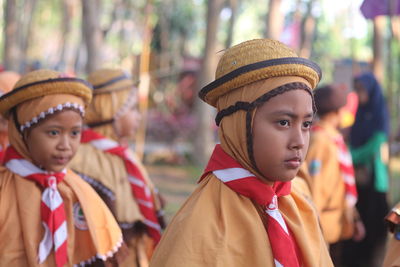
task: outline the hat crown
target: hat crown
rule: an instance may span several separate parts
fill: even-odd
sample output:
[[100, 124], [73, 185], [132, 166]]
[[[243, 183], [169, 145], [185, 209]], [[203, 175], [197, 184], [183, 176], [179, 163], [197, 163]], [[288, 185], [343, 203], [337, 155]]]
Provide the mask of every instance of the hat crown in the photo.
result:
[[39, 69], [41, 70], [36, 70], [28, 73], [22, 76], [20, 80], [15, 83], [14, 88], [18, 88], [23, 86], [37, 82], [53, 79], [59, 78], [63, 75], [62, 74], [56, 71], [45, 69]]
[[241, 67], [245, 66], [262, 61], [280, 58], [295, 57], [299, 56], [291, 49], [282, 43], [276, 40], [268, 39], [255, 39], [253, 40], [249, 40], [234, 46], [227, 50], [221, 58], [217, 66], [215, 78], [217, 79]]

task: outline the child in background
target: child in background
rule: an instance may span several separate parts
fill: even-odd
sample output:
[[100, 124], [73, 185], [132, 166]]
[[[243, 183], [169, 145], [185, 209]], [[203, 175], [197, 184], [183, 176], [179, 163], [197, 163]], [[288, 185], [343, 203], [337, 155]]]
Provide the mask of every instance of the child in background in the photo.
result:
[[201, 90], [200, 97], [209, 104], [217, 108], [218, 113], [216, 119], [221, 144], [216, 146], [197, 188], [174, 217], [164, 233], [160, 243], [156, 249], [150, 265], [154, 267], [247, 266], [303, 266], [307, 267], [316, 266], [324, 267], [333, 266], [322, 234], [314, 208], [300, 195], [291, 191], [291, 181], [297, 173], [308, 149], [309, 133], [313, 117], [313, 99], [312, 90], [320, 80], [321, 75], [320, 68], [313, 62], [299, 57], [290, 49], [280, 42], [268, 39], [256, 39], [239, 44], [227, 50], [219, 61], [215, 80]]
[[357, 200], [357, 192], [351, 156], [342, 135], [339, 131], [341, 119], [341, 108], [345, 106], [347, 93], [345, 88], [336, 87], [328, 85], [315, 90], [314, 97], [319, 120], [312, 128], [312, 132], [309, 149], [306, 159], [310, 176], [311, 176], [310, 189], [312, 193], [312, 198], [318, 211], [323, 232], [325, 239], [330, 246], [331, 255], [335, 266], [340, 266], [341, 250], [342, 243], [340, 241], [352, 238], [356, 240], [361, 240], [365, 234], [365, 230], [355, 207]]
[[84, 111], [92, 97], [90, 85], [83, 80], [65, 77], [57, 72], [49, 70], [39, 70], [24, 75], [16, 84], [13, 90], [0, 98], [0, 112], [9, 122], [9, 131], [10, 145], [5, 152], [4, 165], [0, 169], [0, 266], [67, 266], [104, 263], [110, 265], [122, 260], [118, 257], [113, 257], [123, 243], [121, 231], [107, 207], [90, 186], [66, 167], [78, 148], [80, 141]]
[[89, 128], [85, 129], [82, 135], [82, 144], [78, 151], [77, 155], [69, 166], [81, 175], [102, 197], [109, 206], [123, 231], [124, 238], [129, 248], [129, 255], [125, 261], [126, 266], [147, 266], [154, 247], [159, 241], [163, 224], [160, 203], [157, 192], [151, 182], [145, 169], [132, 150], [128, 147], [129, 141], [133, 138], [140, 119], [137, 109], [137, 90], [133, 80], [120, 69], [100, 69], [90, 74], [87, 79], [93, 86], [93, 101], [87, 111], [85, 122]]
[[[3, 71], [5, 72], [0, 72], [0, 96], [11, 91], [16, 82], [20, 79], [20, 75], [18, 73], [10, 71]], [[2, 162], [4, 155], [6, 149], [8, 144], [8, 124], [7, 119], [6, 119], [1, 116], [0, 117], [0, 162]]]

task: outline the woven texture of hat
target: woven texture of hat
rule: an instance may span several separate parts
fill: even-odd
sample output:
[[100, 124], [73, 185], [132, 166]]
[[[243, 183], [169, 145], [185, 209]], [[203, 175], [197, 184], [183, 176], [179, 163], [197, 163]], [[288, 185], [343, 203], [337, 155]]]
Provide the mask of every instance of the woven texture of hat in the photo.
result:
[[53, 94], [71, 94], [82, 98], [87, 106], [92, 98], [92, 94], [90, 86], [86, 81], [78, 79], [65, 77], [60, 73], [55, 71], [42, 69], [44, 70], [39, 70], [28, 73], [21, 78], [15, 85], [12, 91], [0, 98], [0, 113], [6, 116], [8, 111], [15, 106], [28, 100], [38, 97]]
[[88, 79], [87, 77], [88, 82], [92, 84], [94, 88], [94, 94], [103, 93], [107, 93], [115, 91], [127, 89], [131, 89], [134, 84], [131, 78], [127, 75], [120, 69], [108, 69], [100, 69], [93, 72], [89, 74]]
[[217, 67], [215, 78], [217, 80], [230, 73], [243, 67], [256, 63], [269, 60], [289, 58], [287, 62], [245, 71], [241, 74], [236, 76], [231, 79], [226, 81], [212, 89], [205, 92], [204, 99], [206, 102], [214, 106], [218, 97], [232, 90], [259, 80], [283, 76], [298, 76], [307, 80], [314, 89], [320, 80], [319, 73], [313, 68], [305, 64], [301, 64], [293, 59], [293, 63], [291, 63], [290, 58], [296, 58], [300, 59], [294, 51], [279, 41], [268, 39], [256, 39], [241, 43], [227, 50], [221, 58]]

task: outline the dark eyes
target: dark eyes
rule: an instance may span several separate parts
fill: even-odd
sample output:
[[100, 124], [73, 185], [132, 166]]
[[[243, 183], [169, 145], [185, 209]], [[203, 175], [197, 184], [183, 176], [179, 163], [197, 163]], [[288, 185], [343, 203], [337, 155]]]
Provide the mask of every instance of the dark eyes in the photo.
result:
[[55, 130], [52, 130], [48, 131], [48, 134], [51, 136], [57, 136], [59, 133], [59, 131]]
[[[288, 120], [279, 120], [278, 122], [279, 126], [286, 127], [290, 126], [290, 121]], [[312, 121], [305, 121], [307, 122], [303, 122], [302, 127], [306, 129], [310, 129], [312, 125]]]
[[307, 121], [303, 123], [303, 127], [308, 129], [311, 128], [312, 124], [312, 121]]
[[71, 135], [74, 137], [79, 136], [81, 132], [80, 130], [75, 130], [71, 132]]
[[287, 120], [281, 120], [278, 122], [280, 126], [289, 126], [289, 121]]
[[[58, 130], [51, 130], [47, 131], [47, 133], [48, 135], [53, 137], [56, 136], [60, 135], [60, 131]], [[71, 131], [71, 136], [74, 137], [78, 136], [82, 133], [81, 132], [80, 130], [75, 130]]]

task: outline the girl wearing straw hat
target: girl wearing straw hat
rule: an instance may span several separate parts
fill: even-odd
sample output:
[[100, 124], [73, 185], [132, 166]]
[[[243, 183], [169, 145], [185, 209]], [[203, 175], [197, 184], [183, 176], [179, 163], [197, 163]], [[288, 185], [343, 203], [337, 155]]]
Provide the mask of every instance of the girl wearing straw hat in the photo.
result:
[[0, 98], [0, 113], [9, 120], [9, 131], [10, 145], [5, 152], [4, 165], [0, 169], [0, 266], [64, 266], [83, 265], [106, 261], [111, 263], [117, 258], [112, 258], [123, 243], [122, 234], [110, 211], [91, 187], [66, 167], [76, 151], [80, 140], [84, 111], [92, 96], [89, 83], [79, 79], [63, 77], [60, 73], [49, 70], [39, 70], [24, 75], [16, 84], [13, 90]]
[[81, 144], [77, 155], [71, 163], [71, 168], [79, 173], [99, 193], [109, 206], [123, 231], [125, 240], [129, 248], [129, 254], [124, 263], [128, 266], [148, 266], [148, 262], [154, 247], [159, 241], [163, 224], [160, 202], [154, 186], [150, 180], [145, 169], [128, 145], [128, 140], [133, 137], [138, 124], [139, 118], [136, 108], [137, 98], [137, 89], [134, 82], [126, 73], [119, 69], [100, 69], [90, 74], [87, 79], [93, 86], [93, 101], [88, 109], [85, 119], [88, 128], [83, 131]]
[[300, 58], [290, 49], [278, 41], [266, 39], [256, 39], [239, 44], [227, 50], [219, 61], [215, 80], [200, 91], [200, 98], [217, 109], [216, 121], [221, 144], [217, 144], [197, 188], [174, 217], [164, 233], [152, 259], [151, 266], [191, 267], [202, 266], [333, 266], [322, 235], [315, 210], [306, 199], [291, 190], [291, 180], [295, 177], [306, 154], [309, 140], [309, 133], [313, 116], [313, 99], [312, 90], [320, 80], [321, 70], [316, 64], [306, 59]]

